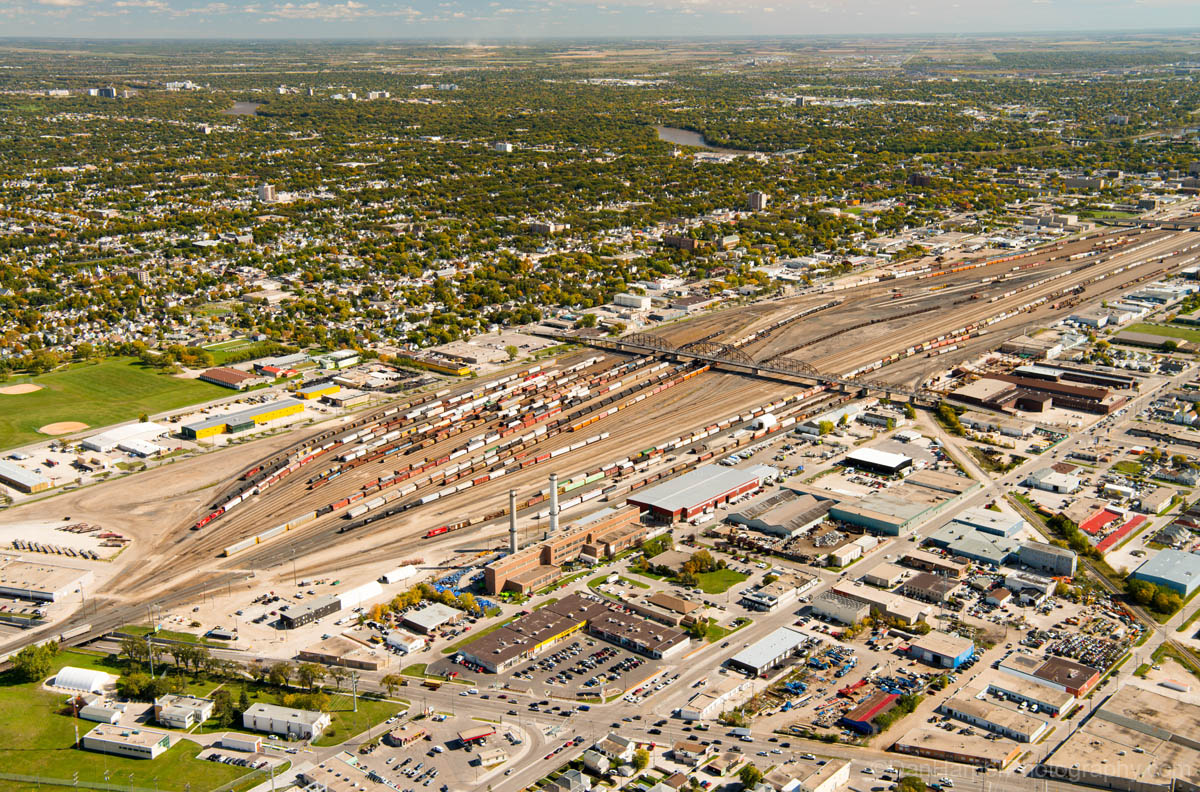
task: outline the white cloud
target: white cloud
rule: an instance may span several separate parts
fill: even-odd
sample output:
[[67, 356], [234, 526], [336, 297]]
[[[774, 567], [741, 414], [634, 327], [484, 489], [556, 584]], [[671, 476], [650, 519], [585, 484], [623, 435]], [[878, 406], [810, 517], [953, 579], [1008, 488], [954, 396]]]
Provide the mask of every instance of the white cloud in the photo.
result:
[[84, 5], [83, 0], [36, 0], [41, 5], [60, 8], [77, 7]]
[[138, 8], [161, 12], [170, 10], [170, 6], [162, 0], [118, 0], [112, 4], [117, 8]]

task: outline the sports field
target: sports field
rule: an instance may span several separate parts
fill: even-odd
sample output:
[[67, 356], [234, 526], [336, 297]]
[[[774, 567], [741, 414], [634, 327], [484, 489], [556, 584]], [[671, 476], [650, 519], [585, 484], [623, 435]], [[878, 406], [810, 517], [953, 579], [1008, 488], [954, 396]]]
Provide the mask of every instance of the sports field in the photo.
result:
[[180, 379], [144, 366], [135, 358], [111, 358], [100, 362], [79, 364], [36, 377], [12, 377], [4, 386], [31, 382], [41, 388], [28, 394], [0, 395], [0, 450], [48, 438], [38, 428], [52, 423], [73, 421], [82, 422], [94, 429], [138, 418], [142, 412], [153, 414], [230, 395], [232, 391], [198, 380]]

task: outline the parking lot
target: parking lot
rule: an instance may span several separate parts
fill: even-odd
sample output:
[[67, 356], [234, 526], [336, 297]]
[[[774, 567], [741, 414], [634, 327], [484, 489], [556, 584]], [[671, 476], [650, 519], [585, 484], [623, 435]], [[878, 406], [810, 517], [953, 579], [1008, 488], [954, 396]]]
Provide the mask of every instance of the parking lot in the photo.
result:
[[[386, 739], [358, 757], [360, 767], [374, 772], [389, 783], [407, 792], [440, 792], [473, 784], [492, 775], [503, 777], [528, 751], [528, 740], [525, 728], [532, 725], [505, 722], [498, 724], [440, 712], [428, 718], [406, 722], [405, 727], [421, 735], [408, 745], [390, 745]], [[470, 730], [495, 731], [469, 745], [460, 742], [459, 734]], [[506, 757], [494, 759], [495, 765], [482, 763], [482, 758], [495, 749], [502, 749]], [[402, 720], [387, 723], [385, 728], [394, 729], [402, 725]]]
[[[569, 699], [601, 698], [640, 684], [659, 672], [661, 663], [585, 635], [579, 635], [548, 652], [496, 677], [499, 686], [535, 695]], [[445, 658], [430, 665], [428, 672], [446, 676], [457, 671], [461, 674], [464, 669], [450, 658]], [[492, 677], [488, 674], [488, 682], [492, 683]]]

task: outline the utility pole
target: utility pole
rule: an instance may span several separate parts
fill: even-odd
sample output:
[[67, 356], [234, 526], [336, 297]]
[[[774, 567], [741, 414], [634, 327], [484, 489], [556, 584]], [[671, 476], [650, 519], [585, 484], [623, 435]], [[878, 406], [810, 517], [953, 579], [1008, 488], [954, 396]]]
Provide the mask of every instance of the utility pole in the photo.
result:
[[352, 691], [353, 711], [357, 714], [357, 684], [359, 677], [358, 672], [352, 672], [351, 676], [352, 686]]

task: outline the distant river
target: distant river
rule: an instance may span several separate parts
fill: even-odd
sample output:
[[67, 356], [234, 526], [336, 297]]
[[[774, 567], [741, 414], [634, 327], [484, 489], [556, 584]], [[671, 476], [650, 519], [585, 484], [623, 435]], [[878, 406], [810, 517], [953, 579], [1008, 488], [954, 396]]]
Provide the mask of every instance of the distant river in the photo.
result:
[[257, 108], [261, 107], [262, 104], [250, 102], [236, 102], [232, 107], [221, 112], [228, 115], [256, 115]]
[[719, 153], [742, 154], [747, 152], [730, 149], [721, 148], [713, 146], [707, 142], [702, 134], [690, 130], [663, 126], [654, 126], [660, 140], [674, 144], [705, 148]]

